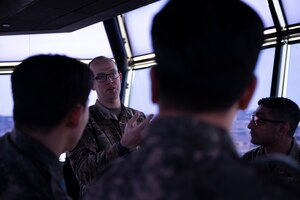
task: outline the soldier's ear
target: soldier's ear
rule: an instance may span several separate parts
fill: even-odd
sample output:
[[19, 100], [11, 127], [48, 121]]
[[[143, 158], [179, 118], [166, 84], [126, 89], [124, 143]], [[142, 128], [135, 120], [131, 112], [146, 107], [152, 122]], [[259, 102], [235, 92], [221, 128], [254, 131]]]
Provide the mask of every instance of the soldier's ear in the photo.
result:
[[80, 105], [76, 105], [70, 112], [68, 116], [67, 114], [67, 126], [71, 127], [72, 128], [76, 128], [80, 122], [81, 118], [82, 114], [83, 115], [86, 108], [84, 106]]

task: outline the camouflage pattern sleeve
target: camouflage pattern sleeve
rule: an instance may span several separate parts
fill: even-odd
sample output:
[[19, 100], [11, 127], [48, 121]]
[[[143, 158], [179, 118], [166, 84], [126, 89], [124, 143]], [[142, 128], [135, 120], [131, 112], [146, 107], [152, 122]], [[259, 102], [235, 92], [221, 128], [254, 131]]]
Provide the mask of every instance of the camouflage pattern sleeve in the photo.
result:
[[[86, 191], [94, 177], [101, 172], [113, 160], [124, 155], [118, 153], [118, 144], [123, 135], [125, 126], [129, 119], [133, 116], [135, 112], [140, 112], [129, 107], [123, 107], [122, 111], [118, 119], [111, 117], [107, 117], [105, 114], [101, 113], [93, 107], [90, 111], [90, 117], [88, 123], [81, 139], [76, 147], [71, 151], [67, 154], [74, 172], [79, 182], [80, 188], [81, 193]], [[142, 111], [138, 121], [142, 121], [145, 119], [145, 115]]]
[[81, 191], [85, 191], [87, 187], [91, 182], [93, 177], [98, 173], [112, 160], [118, 157], [117, 149], [115, 143], [118, 141], [110, 141], [106, 135], [105, 130], [99, 130], [97, 131], [103, 134], [97, 134], [97, 138], [94, 137], [93, 131], [94, 131], [90, 124], [88, 124], [78, 145], [73, 150], [68, 153], [68, 156], [71, 162], [71, 165], [78, 180], [80, 185]]

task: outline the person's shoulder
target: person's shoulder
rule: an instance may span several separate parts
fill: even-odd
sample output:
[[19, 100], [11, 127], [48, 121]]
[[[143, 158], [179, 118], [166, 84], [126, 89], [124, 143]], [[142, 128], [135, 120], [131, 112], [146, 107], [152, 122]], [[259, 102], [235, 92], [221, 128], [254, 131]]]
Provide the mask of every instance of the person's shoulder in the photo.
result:
[[133, 113], [131, 114], [133, 115], [138, 112], [140, 113], [140, 116], [145, 117], [145, 116], [144, 112], [134, 108], [130, 107], [124, 106], [125, 110], [129, 113]]
[[7, 138], [10, 133], [11, 132], [8, 132], [6, 133], [1, 136], [0, 137], [0, 151], [3, 147], [4, 149], [3, 145], [7, 140]]
[[[17, 158], [12, 155], [11, 159], [6, 161], [5, 163], [0, 164], [0, 175], [1, 179], [0, 188], [0, 192], [3, 196], [2, 195], [0, 199], [10, 199], [9, 196], [13, 199], [30, 199], [24, 197], [27, 196], [35, 197], [31, 195], [37, 194], [40, 191], [46, 192], [47, 185], [45, 185], [43, 180], [40, 179], [40, 177], [36, 176], [36, 171], [29, 162], [25, 162], [28, 163], [24, 165], [24, 161], [19, 161], [25, 158]], [[24, 196], [21, 195], [26, 193], [26, 195]]]
[[141, 112], [139, 110], [129, 106], [125, 106], [123, 103], [122, 106], [125, 110], [130, 111], [135, 113], [136, 112]]
[[48, 200], [53, 199], [53, 195], [48, 193], [51, 191], [47, 191], [44, 189], [48, 187], [47, 186], [37, 185], [33, 185], [27, 181], [23, 181], [22, 183], [11, 183], [5, 184], [5, 187], [2, 186], [4, 185], [0, 185], [0, 199], [20, 199], [24, 200], [41, 199]]
[[256, 147], [254, 148], [249, 150], [244, 153], [244, 155], [253, 153], [258, 151], [261, 147]]
[[7, 162], [15, 162], [16, 159], [13, 159], [15, 155], [17, 156], [21, 156], [19, 151], [13, 143], [11, 139], [10, 138], [10, 134], [11, 136], [12, 132], [9, 132], [0, 137], [0, 167], [2, 167], [3, 162], [6, 162], [7, 165]]
[[98, 119], [95, 121], [99, 121], [101, 118], [101, 120], [106, 117], [103, 116], [106, 116], [106, 112], [108, 111], [104, 111], [99, 105], [95, 104], [90, 106], [89, 107], [89, 119]]
[[88, 107], [90, 111], [94, 111], [96, 109], [96, 105], [91, 105]]
[[249, 160], [249, 161], [254, 159], [258, 154], [261, 150], [262, 147], [259, 146], [259, 147], [254, 148], [245, 152], [241, 157], [243, 160]]

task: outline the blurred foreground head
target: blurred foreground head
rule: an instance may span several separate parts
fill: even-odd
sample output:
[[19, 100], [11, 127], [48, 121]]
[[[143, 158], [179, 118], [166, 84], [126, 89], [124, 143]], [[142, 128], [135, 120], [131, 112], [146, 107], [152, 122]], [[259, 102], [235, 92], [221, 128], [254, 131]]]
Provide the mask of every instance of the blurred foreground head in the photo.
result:
[[38, 55], [27, 58], [19, 65], [15, 69], [11, 77], [14, 106], [13, 110], [15, 125], [19, 130], [50, 130], [59, 124], [76, 105], [82, 105], [86, 107], [92, 84], [92, 74], [87, 65], [75, 59], [60, 55]]
[[[154, 17], [152, 28], [152, 35], [153, 45], [156, 56], [157, 65], [154, 69], [158, 75], [157, 80], [159, 84], [156, 96], [163, 102], [169, 106], [191, 111], [202, 111], [225, 110], [234, 104], [243, 94], [245, 90], [254, 78], [254, 71], [263, 40], [263, 25], [262, 21], [255, 11], [239, 0], [218, 0], [212, 1], [208, 0], [204, 1], [182, 0], [170, 0], [166, 6]], [[154, 97], [153, 101], [158, 102]]]

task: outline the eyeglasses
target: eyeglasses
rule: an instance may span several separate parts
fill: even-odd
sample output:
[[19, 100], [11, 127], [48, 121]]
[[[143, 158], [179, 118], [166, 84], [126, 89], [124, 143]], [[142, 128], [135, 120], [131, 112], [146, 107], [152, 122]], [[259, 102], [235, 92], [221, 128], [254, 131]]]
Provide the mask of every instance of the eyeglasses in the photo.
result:
[[107, 74], [105, 73], [100, 73], [95, 76], [94, 79], [95, 80], [98, 82], [105, 82], [107, 79], [108, 76], [110, 79], [115, 79], [119, 77], [120, 75], [119, 71], [114, 71], [112, 72]]
[[252, 116], [251, 114], [251, 117], [250, 121], [253, 121], [256, 127], [257, 126], [258, 126], [266, 122], [275, 123], [282, 123], [286, 121], [274, 120], [268, 119], [256, 116], [254, 113]]

